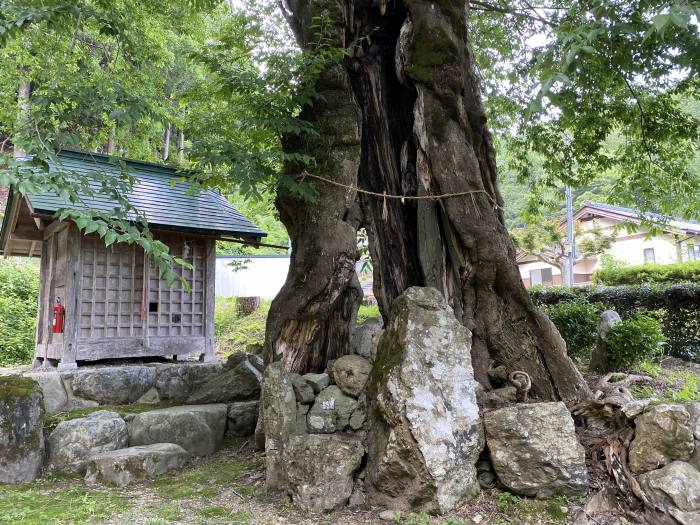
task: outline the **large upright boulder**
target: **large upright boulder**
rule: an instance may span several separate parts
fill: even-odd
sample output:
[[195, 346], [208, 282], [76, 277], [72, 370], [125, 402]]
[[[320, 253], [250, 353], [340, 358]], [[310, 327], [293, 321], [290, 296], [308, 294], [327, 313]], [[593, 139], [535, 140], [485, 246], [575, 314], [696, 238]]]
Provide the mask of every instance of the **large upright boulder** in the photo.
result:
[[44, 411], [42, 390], [34, 379], [18, 376], [2, 376], [0, 380], [0, 483], [21, 483], [33, 481], [38, 475], [43, 462], [44, 445], [43, 422]]
[[317, 512], [326, 512], [340, 509], [347, 504], [353, 489], [353, 475], [360, 468], [365, 449], [358, 437], [342, 434], [333, 435], [301, 435], [291, 436], [284, 450], [288, 491], [296, 505]]
[[635, 419], [636, 430], [635, 437], [629, 448], [629, 465], [631, 470], [636, 473], [642, 473], [659, 468], [675, 460], [686, 461], [690, 459], [695, 447], [693, 434], [690, 428], [690, 415], [682, 405], [670, 404], [664, 404], [652, 407]]
[[221, 448], [227, 424], [228, 405], [224, 404], [180, 406], [154, 410], [137, 414], [129, 418], [128, 424], [129, 442], [130, 446], [149, 445], [159, 443], [172, 443], [180, 446], [195, 456], [203, 456], [211, 454]]
[[546, 498], [559, 495], [572, 496], [585, 496], [588, 486], [584, 447], [577, 441], [573, 419], [563, 402], [552, 402], [550, 403], [521, 404], [488, 412], [484, 416], [487, 445], [494, 470], [500, 482], [510, 491], [516, 494], [541, 498]]
[[289, 439], [297, 431], [297, 403], [291, 374], [286, 372], [282, 362], [275, 362], [267, 366], [262, 383], [261, 399], [262, 411], [262, 422], [265, 438], [266, 487], [270, 490], [287, 490], [286, 469], [283, 456], [283, 451]]
[[126, 425], [123, 419], [115, 412], [101, 410], [82, 418], [64, 421], [58, 424], [48, 438], [49, 460], [49, 468], [61, 474], [67, 475], [84, 474], [86, 469], [88, 458], [96, 454], [128, 447], [128, 434]]
[[589, 369], [594, 372], [605, 373], [612, 371], [612, 367], [605, 339], [611, 328], [621, 321], [619, 314], [613, 310], [606, 310], [600, 314], [598, 321], [598, 325], [596, 345], [592, 353], [589, 365]]
[[395, 509], [446, 512], [466, 502], [480, 491], [475, 464], [484, 445], [483, 431], [476, 399], [477, 383], [474, 379], [471, 361], [471, 334], [456, 318], [440, 293], [436, 289], [412, 287], [395, 301], [386, 330], [380, 340], [368, 387], [368, 397], [371, 401], [367, 472], [368, 494], [372, 503]]

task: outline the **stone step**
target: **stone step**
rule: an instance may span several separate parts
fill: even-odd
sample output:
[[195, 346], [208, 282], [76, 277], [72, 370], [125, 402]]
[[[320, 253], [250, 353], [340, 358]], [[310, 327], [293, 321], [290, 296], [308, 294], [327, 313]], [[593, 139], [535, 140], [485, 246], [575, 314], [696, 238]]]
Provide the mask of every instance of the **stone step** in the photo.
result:
[[62, 475], [84, 474], [88, 459], [94, 455], [124, 448], [128, 445], [128, 437], [127, 426], [118, 413], [101, 410], [84, 417], [63, 421], [58, 424], [48, 439], [48, 468]]
[[181, 467], [189, 461], [191, 455], [180, 446], [172, 443], [158, 443], [150, 445], [130, 447], [94, 455], [89, 458], [85, 480], [86, 484], [91, 485], [100, 483], [116, 485], [122, 487], [138, 481], [151, 478]]
[[162, 443], [174, 443], [180, 446], [195, 456], [205, 456], [213, 453], [221, 448], [227, 423], [228, 405], [221, 403], [217, 404], [179, 406], [154, 410], [133, 415], [126, 415], [129, 437], [129, 444], [132, 446]]

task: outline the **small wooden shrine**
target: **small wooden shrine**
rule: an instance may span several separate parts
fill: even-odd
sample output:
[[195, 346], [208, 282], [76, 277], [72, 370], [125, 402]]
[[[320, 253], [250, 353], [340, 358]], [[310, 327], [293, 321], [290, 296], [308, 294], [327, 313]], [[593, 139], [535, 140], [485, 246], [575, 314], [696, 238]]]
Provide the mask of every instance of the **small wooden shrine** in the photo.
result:
[[[213, 191], [202, 189], [194, 190], [182, 172], [172, 167], [81, 152], [64, 151], [59, 154], [61, 171], [118, 175], [125, 168], [137, 180], [128, 198], [137, 210], [145, 214], [154, 237], [168, 245], [172, 254], [185, 260], [192, 268], [178, 268], [191, 289], [186, 290], [178, 280], [171, 286], [162, 278], [140, 246], [116, 243], [109, 246], [96, 234], [84, 235], [73, 222], [54, 220], [60, 209], [75, 207], [57, 195], [47, 193], [22, 195], [10, 191], [0, 232], [0, 252], [6, 256], [41, 257], [41, 282], [36, 340], [35, 366], [43, 363], [74, 369], [79, 361], [154, 356], [185, 356], [198, 353], [204, 361], [214, 358], [215, 244], [217, 239], [257, 242], [267, 234], [243, 216], [222, 196]], [[103, 197], [88, 197], [81, 205], [102, 211], [112, 211], [117, 204]], [[54, 328], [56, 306], [63, 311], [63, 327]]]

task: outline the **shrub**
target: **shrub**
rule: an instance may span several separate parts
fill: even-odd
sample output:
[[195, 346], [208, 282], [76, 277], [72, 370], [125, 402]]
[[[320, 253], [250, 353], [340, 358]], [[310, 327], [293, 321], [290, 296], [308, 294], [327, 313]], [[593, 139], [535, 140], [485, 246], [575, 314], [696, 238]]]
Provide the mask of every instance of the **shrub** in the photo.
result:
[[666, 340], [662, 333], [660, 323], [651, 317], [644, 315], [637, 315], [621, 321], [613, 326], [608, 333], [605, 340], [610, 362], [614, 368], [628, 368], [642, 361], [648, 360], [662, 353], [662, 347]]
[[602, 286], [567, 288], [553, 287], [537, 290], [530, 290], [530, 295], [534, 302], [540, 306], [551, 305], [580, 298], [592, 304], [600, 304], [603, 308], [616, 310], [623, 319], [639, 314], [644, 314], [655, 318], [663, 325], [663, 333], [668, 341], [665, 350], [667, 354], [683, 359], [700, 361], [700, 283], [686, 283], [684, 284], [661, 284], [634, 286]]
[[22, 264], [12, 261], [0, 261], [0, 366], [10, 366], [30, 363], [34, 354], [34, 348], [39, 286], [39, 279], [38, 268], [32, 264]]
[[613, 286], [622, 285], [637, 285], [647, 283], [669, 283], [692, 282], [700, 282], [700, 261], [670, 264], [648, 264], [625, 267], [602, 268], [593, 273], [593, 283]]
[[545, 307], [544, 312], [551, 319], [566, 342], [567, 352], [571, 357], [579, 359], [588, 355], [596, 340], [597, 332], [597, 308], [581, 297]]

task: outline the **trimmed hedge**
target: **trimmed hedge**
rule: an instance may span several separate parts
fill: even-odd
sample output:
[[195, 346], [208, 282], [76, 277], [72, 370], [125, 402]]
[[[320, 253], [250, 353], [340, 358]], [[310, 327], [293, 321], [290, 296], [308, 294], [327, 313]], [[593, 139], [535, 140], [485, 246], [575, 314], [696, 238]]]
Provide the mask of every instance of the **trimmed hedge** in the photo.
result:
[[626, 285], [637, 285], [645, 283], [669, 283], [692, 282], [700, 283], [700, 260], [686, 263], [664, 264], [647, 264], [627, 267], [602, 269], [593, 272], [593, 283], [611, 286]]
[[661, 324], [663, 333], [667, 340], [664, 352], [675, 357], [700, 362], [700, 283], [687, 283], [685, 284], [661, 284], [630, 286], [596, 286], [571, 288], [553, 287], [530, 290], [530, 296], [536, 304], [541, 306], [552, 305], [567, 301], [584, 300], [591, 304], [600, 303], [605, 309], [615, 309], [624, 320], [640, 313], [658, 320]]

